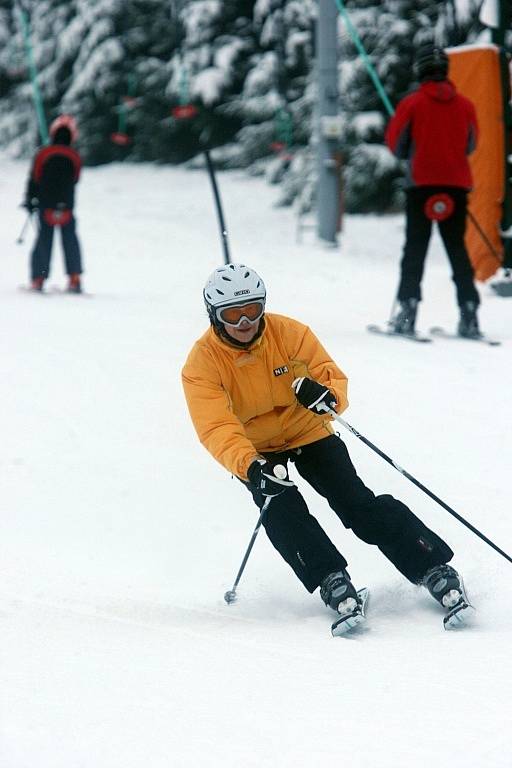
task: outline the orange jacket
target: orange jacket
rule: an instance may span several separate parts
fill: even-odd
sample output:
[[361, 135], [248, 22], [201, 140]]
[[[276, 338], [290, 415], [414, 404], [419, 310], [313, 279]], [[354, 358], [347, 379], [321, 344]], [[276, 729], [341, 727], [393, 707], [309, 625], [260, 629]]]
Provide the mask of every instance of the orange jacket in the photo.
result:
[[299, 404], [291, 387], [295, 377], [306, 376], [327, 386], [336, 395], [339, 414], [347, 407], [347, 377], [336, 365], [308, 327], [292, 319], [280, 315], [265, 313], [265, 330], [252, 347], [246, 350], [231, 345], [217, 336], [211, 327], [194, 345], [183, 368], [182, 380], [190, 414], [200, 441], [213, 456], [233, 474], [245, 480], [249, 466], [259, 454], [292, 449], [318, 440], [333, 432], [330, 417], [316, 415]]

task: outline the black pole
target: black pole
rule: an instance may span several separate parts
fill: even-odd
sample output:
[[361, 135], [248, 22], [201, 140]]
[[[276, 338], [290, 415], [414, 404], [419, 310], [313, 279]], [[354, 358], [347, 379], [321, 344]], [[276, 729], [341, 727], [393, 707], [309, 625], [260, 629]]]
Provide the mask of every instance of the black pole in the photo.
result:
[[24, 236], [26, 231], [26, 229], [31, 219], [32, 214], [29, 211], [26, 218], [19, 235], [16, 241], [17, 244], [22, 244], [24, 240]]
[[325, 409], [334, 419], [341, 424], [382, 458], [443, 508], [490, 546], [507, 560], [512, 563], [512, 557], [502, 550], [487, 537], [426, 487], [366, 438], [347, 422], [326, 406]]
[[496, 250], [488, 237], [484, 231], [476, 218], [472, 212], [468, 208], [467, 214], [470, 219], [480, 235], [485, 244], [486, 244], [493, 255], [496, 258], [501, 262], [503, 260], [499, 253]]
[[204, 149], [204, 153], [207, 167], [213, 191], [219, 224], [224, 255], [224, 260], [226, 264], [231, 263], [229, 248], [227, 231], [224, 219], [221, 200], [216, 180], [214, 167], [208, 150]]
[[224, 594], [224, 600], [229, 604], [236, 600], [236, 590], [246, 565], [248, 559], [263, 521], [263, 519], [269, 504], [272, 497], [266, 497], [265, 501], [261, 509], [260, 515], [256, 526], [254, 530], [245, 554], [240, 567], [234, 583], [232, 589], [228, 591]]

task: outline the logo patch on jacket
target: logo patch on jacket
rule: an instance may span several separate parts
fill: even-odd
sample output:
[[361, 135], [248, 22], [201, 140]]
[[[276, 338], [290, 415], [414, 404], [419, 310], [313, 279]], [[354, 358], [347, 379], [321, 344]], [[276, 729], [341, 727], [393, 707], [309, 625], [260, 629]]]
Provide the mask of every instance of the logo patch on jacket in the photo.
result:
[[273, 370], [273, 372], [276, 377], [284, 374], [289, 372], [288, 366], [284, 365]]

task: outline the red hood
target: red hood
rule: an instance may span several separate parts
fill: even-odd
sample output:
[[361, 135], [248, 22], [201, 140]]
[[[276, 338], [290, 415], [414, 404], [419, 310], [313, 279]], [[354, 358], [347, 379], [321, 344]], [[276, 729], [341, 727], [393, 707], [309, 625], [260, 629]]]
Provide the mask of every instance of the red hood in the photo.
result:
[[445, 80], [441, 81], [428, 81], [420, 85], [421, 91], [430, 97], [438, 101], [442, 101], [444, 102], [449, 101], [455, 97], [456, 93], [456, 89], [453, 83], [449, 80]]

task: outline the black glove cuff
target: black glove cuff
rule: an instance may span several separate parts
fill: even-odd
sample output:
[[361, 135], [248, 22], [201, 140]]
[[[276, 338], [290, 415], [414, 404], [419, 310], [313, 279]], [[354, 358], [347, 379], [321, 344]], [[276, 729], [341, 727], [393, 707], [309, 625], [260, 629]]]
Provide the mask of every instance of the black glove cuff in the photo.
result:
[[261, 463], [257, 459], [252, 462], [247, 471], [247, 476], [250, 483], [254, 486], [258, 487], [260, 482], [261, 474]]

